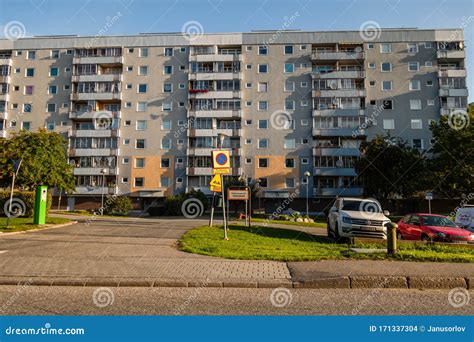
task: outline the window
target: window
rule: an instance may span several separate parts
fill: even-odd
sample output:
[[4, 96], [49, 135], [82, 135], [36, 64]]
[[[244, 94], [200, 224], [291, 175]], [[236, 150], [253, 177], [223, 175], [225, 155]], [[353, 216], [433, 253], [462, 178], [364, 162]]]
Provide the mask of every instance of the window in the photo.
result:
[[162, 130], [171, 130], [172, 126], [172, 121], [168, 119], [164, 119], [162, 122], [161, 127]]
[[385, 62], [381, 64], [381, 71], [384, 72], [391, 72], [392, 70], [392, 66], [390, 62]]
[[145, 158], [135, 158], [135, 168], [143, 168], [145, 165]]
[[433, 66], [433, 62], [431, 61], [426, 61], [425, 63], [425, 67], [430, 68]]
[[57, 92], [57, 87], [56, 85], [52, 85], [48, 87], [48, 94], [56, 94]]
[[131, 125], [131, 120], [125, 120], [124, 122], [124, 126], [127, 127]]
[[284, 85], [284, 91], [289, 92], [293, 92], [295, 89], [295, 82], [287, 81], [286, 81]]
[[259, 158], [258, 161], [258, 167], [261, 168], [268, 168], [269, 166], [269, 159], [267, 158]]
[[146, 93], [147, 91], [147, 84], [138, 84], [138, 93]]
[[393, 100], [383, 100], [383, 108], [386, 109], [393, 110]]
[[126, 89], [132, 89], [133, 85], [130, 83], [128, 84], [126, 84]]
[[178, 184], [183, 183], [183, 178], [182, 177], [178, 177], [177, 179], [176, 177], [176, 183]]
[[408, 43], [407, 45], [407, 49], [408, 53], [418, 53], [418, 44], [416, 43]]
[[294, 149], [296, 147], [295, 144], [295, 139], [286, 139], [285, 137], [284, 142], [284, 149]]
[[252, 101], [246, 101], [245, 103], [247, 107], [251, 106], [252, 105]]
[[52, 59], [56, 59], [60, 58], [60, 51], [58, 50], [52, 50], [51, 53], [51, 57]]
[[294, 110], [295, 108], [295, 101], [291, 100], [285, 100], [285, 110]]
[[252, 159], [250, 158], [245, 158], [245, 164], [252, 164]]
[[185, 89], [186, 87], [185, 83], [179, 83], [179, 89]]
[[171, 139], [163, 138], [161, 141], [161, 148], [164, 149], [171, 149]]
[[177, 139], [177, 145], [181, 146], [184, 145], [184, 139]]
[[142, 112], [147, 111], [147, 102], [138, 102], [137, 105], [137, 111]]
[[268, 47], [264, 45], [263, 46], [259, 46], [258, 50], [258, 54], [261, 55], [267, 55], [268, 53]]
[[383, 122], [383, 129], [389, 130], [393, 130], [395, 128], [394, 125], [394, 119], [384, 119]]
[[64, 85], [63, 89], [65, 90], [69, 90], [70, 89], [70, 85]]
[[163, 72], [165, 75], [169, 75], [173, 74], [173, 66], [167, 65], [166, 64], [163, 68]]
[[285, 181], [285, 187], [288, 188], [294, 188], [295, 186], [295, 178], [286, 178]]
[[375, 69], [376, 65], [376, 63], [374, 62], [369, 62], [368, 64], [368, 68], [371, 69]]
[[284, 66], [284, 73], [293, 73], [294, 71], [294, 64], [292, 63], [285, 63]]
[[252, 64], [246, 64], [245, 68], [246, 66], [246, 70], [251, 70], [252, 68]]
[[35, 71], [35, 69], [33, 68], [26, 68], [25, 71], [25, 76], [28, 77], [34, 77]]
[[303, 87], [307, 87], [308, 86], [308, 82], [301, 82], [300, 86]]
[[128, 145], [126, 146], [130, 145], [130, 139], [126, 138], [123, 140], [123, 145]]
[[167, 47], [165, 48], [164, 49], [164, 55], [167, 56], [173, 56], [173, 48]]
[[147, 121], [145, 120], [137, 120], [136, 125], [136, 130], [145, 130], [147, 127]]
[[56, 112], [56, 104], [52, 104], [51, 103], [47, 104], [47, 112], [51, 113], [52, 112]]
[[374, 87], [376, 85], [376, 81], [369, 81], [369, 85], [370, 87]]
[[308, 184], [308, 178], [304, 177], [306, 178], [302, 178], [301, 183], [304, 184]]
[[258, 129], [268, 129], [268, 120], [258, 120]]
[[148, 66], [139, 66], [138, 73], [138, 74], [143, 76], [148, 74]]
[[50, 67], [50, 71], [49, 75], [52, 77], [57, 77], [58, 75], [59, 69], [56, 67], [52, 67], [51, 69]]
[[24, 104], [23, 105], [23, 112], [27, 113], [31, 113], [32, 109], [32, 104], [28, 103]]
[[266, 83], [258, 83], [258, 92], [267, 92], [268, 90], [268, 83], [264, 82]]
[[32, 60], [36, 59], [36, 51], [28, 51], [27, 55], [27, 59]]
[[294, 168], [295, 166], [295, 160], [292, 158], [286, 158], [285, 161], [285, 167], [288, 168]]
[[245, 144], [248, 145], [252, 144], [252, 139], [245, 139]]
[[307, 119], [301, 119], [301, 124], [302, 126], [306, 126], [309, 125], [309, 120]]
[[258, 67], [258, 72], [261, 73], [267, 73], [268, 71], [268, 65], [266, 64], [259, 64]]
[[183, 164], [184, 160], [183, 158], [177, 158], [176, 161], [177, 164]]
[[145, 139], [136, 139], [135, 144], [135, 148], [140, 149], [144, 149], [145, 147]]
[[138, 177], [134, 178], [134, 186], [137, 187], [143, 187], [144, 185], [144, 178], [142, 177]]
[[428, 42], [426, 42], [425, 41], [424, 46], [426, 49], [431, 49], [432, 48], [432, 44]]
[[139, 57], [148, 57], [148, 48], [140, 48], [139, 51]]
[[53, 122], [46, 122], [46, 129], [49, 131], [53, 131], [55, 128], [55, 123]]
[[65, 73], [67, 73], [71, 72], [71, 68], [69, 67], [65, 67], [64, 70]]
[[306, 164], [304, 165], [309, 164], [309, 159], [307, 158], [301, 158], [301, 164]]
[[383, 81], [382, 84], [382, 90], [385, 91], [389, 91], [393, 90], [393, 86], [392, 81]]
[[133, 66], [127, 66], [126, 69], [127, 72], [133, 71]]
[[435, 104], [435, 102], [432, 98], [431, 100], [427, 100], [427, 105], [430, 106], [434, 106]]
[[412, 147], [415, 149], [423, 149], [423, 140], [421, 139], [413, 139], [412, 142]]
[[29, 131], [31, 128], [31, 122], [22, 122], [21, 127], [21, 129]]
[[411, 100], [410, 101], [410, 109], [413, 110], [419, 110], [423, 109], [421, 107], [421, 100], [419, 99], [413, 99]]
[[252, 83], [246, 83], [245, 87], [248, 89], [252, 88]]
[[267, 149], [269, 144], [268, 143], [268, 139], [259, 139], [258, 142], [258, 148], [261, 149]]
[[128, 157], [124, 157], [122, 160], [122, 164], [126, 165], [129, 164], [129, 158]]
[[308, 67], [308, 64], [306, 63], [300, 63], [300, 68], [302, 68], [303, 69]]
[[161, 168], [169, 168], [170, 166], [170, 159], [168, 158], [161, 158], [161, 160], [160, 164]]
[[368, 43], [367, 46], [368, 49], [373, 49], [374, 48], [374, 44], [372, 43]]
[[411, 128], [414, 129], [422, 129], [422, 120], [420, 119], [411, 119]]
[[409, 85], [409, 90], [420, 90], [420, 81], [418, 80], [410, 80]]
[[306, 50], [307, 48], [307, 46], [305, 45], [300, 45], [300, 50]]
[[308, 106], [309, 103], [308, 100], [301, 100], [300, 104], [303, 108], [304, 107]]
[[162, 111], [171, 111], [172, 109], [172, 102], [163, 102], [162, 105]]
[[163, 86], [163, 92], [166, 93], [172, 93], [173, 91], [173, 85], [170, 83], [164, 83]]
[[427, 82], [426, 80], [426, 86], [430, 87], [433, 86], [433, 81], [432, 80], [428, 80]]
[[186, 51], [186, 47], [181, 47], [180, 50], [181, 53], [185, 53]]
[[289, 55], [293, 54], [293, 46], [291, 45], [288, 45], [284, 46], [284, 53], [285, 55]]
[[268, 187], [268, 179], [266, 178], [259, 178], [258, 183], [260, 187], [264, 188]]
[[169, 187], [170, 185], [170, 181], [169, 177], [161, 176], [160, 179], [160, 187]]
[[128, 183], [128, 177], [122, 177], [121, 180], [122, 183]]
[[390, 43], [383, 43], [381, 44], [380, 45], [380, 53], [391, 53], [392, 51], [392, 47]]
[[268, 110], [268, 101], [259, 101], [258, 104], [258, 110]]
[[410, 72], [414, 72], [419, 71], [419, 62], [409, 62], [408, 65], [408, 69]]

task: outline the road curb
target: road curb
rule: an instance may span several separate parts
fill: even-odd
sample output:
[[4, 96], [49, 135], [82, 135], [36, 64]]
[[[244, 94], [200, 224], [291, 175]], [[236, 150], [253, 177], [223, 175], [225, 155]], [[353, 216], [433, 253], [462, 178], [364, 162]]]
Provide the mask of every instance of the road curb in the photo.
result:
[[442, 289], [463, 288], [474, 290], [474, 277], [428, 277], [384, 276], [350, 276], [346, 277], [323, 278], [310, 281], [295, 281], [280, 279], [258, 281], [249, 279], [241, 280], [237, 279], [231, 280], [206, 280], [172, 279], [126, 279], [122, 278], [86, 279], [78, 279], [43, 277], [0, 277], [0, 286], [12, 285], [23, 286], [69, 286], [92, 287], [169, 287], [192, 288], [265, 288], [324, 289], [410, 289], [414, 290], [427, 289]]
[[25, 234], [25, 233], [41, 231], [57, 228], [60, 228], [76, 224], [79, 222], [77, 221], [73, 221], [69, 222], [55, 225], [46, 225], [46, 226], [42, 228], [38, 228], [21, 231], [13, 232], [8, 232], [6, 233], [0, 232], [0, 238], [6, 236], [21, 234]]

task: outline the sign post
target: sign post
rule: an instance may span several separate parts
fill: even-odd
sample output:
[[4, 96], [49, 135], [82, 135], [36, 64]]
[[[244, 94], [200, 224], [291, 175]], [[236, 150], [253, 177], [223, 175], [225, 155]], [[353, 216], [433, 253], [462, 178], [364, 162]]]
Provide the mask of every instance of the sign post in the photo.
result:
[[46, 220], [47, 202], [47, 186], [38, 186], [36, 189], [35, 203], [34, 210], [34, 224], [39, 225], [45, 224]]
[[217, 193], [219, 189], [218, 183], [220, 183], [220, 191], [222, 195], [223, 220], [224, 224], [224, 239], [228, 241], [227, 230], [228, 226], [228, 222], [226, 213], [225, 190], [224, 183], [224, 179], [223, 175], [230, 174], [230, 167], [231, 169], [230, 160], [230, 155], [229, 151], [223, 150], [216, 150], [212, 152], [213, 172], [215, 175], [210, 185], [211, 185], [211, 191], [213, 186]]
[[429, 214], [431, 214], [431, 201], [433, 198], [433, 194], [431, 192], [427, 192], [425, 198], [425, 199], [429, 201], [428, 202]]

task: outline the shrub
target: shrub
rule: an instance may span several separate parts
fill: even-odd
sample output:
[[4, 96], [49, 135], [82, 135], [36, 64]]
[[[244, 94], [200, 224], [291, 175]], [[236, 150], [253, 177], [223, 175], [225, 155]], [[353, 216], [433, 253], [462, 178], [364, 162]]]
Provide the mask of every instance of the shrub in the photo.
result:
[[[33, 217], [34, 211], [35, 196], [35, 192], [31, 191], [21, 191], [23, 192], [14, 191], [13, 197], [14, 201], [12, 207], [13, 208], [22, 208], [25, 212], [20, 215], [22, 217]], [[6, 216], [4, 209], [8, 210], [8, 207], [4, 208], [6, 204], [10, 198], [10, 191], [0, 191], [0, 213], [2, 216]], [[52, 195], [48, 191], [47, 204], [47, 215], [52, 203]], [[18, 203], [18, 207], [14, 205]]]
[[203, 192], [193, 190], [187, 193], [183, 193], [166, 198], [165, 203], [165, 215], [174, 216], [179, 216], [183, 215], [181, 208], [184, 201], [189, 198], [195, 198], [199, 200], [203, 205], [203, 210], [205, 211], [209, 205], [209, 201]]
[[107, 195], [104, 205], [104, 213], [109, 215], [124, 216], [128, 215], [129, 210], [132, 208], [132, 204], [130, 198], [126, 196]]

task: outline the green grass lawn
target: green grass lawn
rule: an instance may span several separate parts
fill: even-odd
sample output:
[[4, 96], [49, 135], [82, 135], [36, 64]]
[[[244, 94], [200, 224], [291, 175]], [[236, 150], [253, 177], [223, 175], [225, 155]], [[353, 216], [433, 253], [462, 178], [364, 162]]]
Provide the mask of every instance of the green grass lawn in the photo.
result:
[[[33, 218], [21, 218], [23, 217], [15, 218], [11, 218], [10, 223], [8, 228], [6, 228], [7, 218], [3, 217], [0, 217], [0, 232], [7, 232], [24, 231], [32, 229], [37, 229], [43, 226], [33, 224]], [[60, 224], [70, 222], [71, 220], [64, 218], [60, 218], [48, 217], [46, 220], [46, 224]]]
[[[289, 225], [307, 227], [323, 228], [326, 229], [326, 222], [318, 222], [310, 223], [300, 222], [296, 222], [281, 220], [271, 220], [260, 218], [252, 218], [252, 222], [259, 223], [263, 223], [267, 222], [269, 224], [278, 224]], [[243, 220], [238, 220], [244, 222], [246, 222]]]
[[[289, 261], [310, 261], [332, 259], [386, 259], [390, 258], [384, 253], [374, 254], [358, 254], [348, 251], [349, 246], [345, 244], [337, 244], [332, 242], [326, 237], [313, 235], [293, 230], [287, 229], [264, 227], [256, 227], [249, 228], [238, 225], [231, 225], [228, 233], [230, 241], [223, 241], [223, 227], [201, 227], [188, 231], [179, 242], [179, 247], [181, 251], [232, 259]], [[398, 253], [392, 259], [411, 261], [468, 262], [474, 262], [474, 249], [453, 246], [437, 245], [423, 245], [414, 243], [401, 245]], [[352, 247], [381, 247], [381, 244], [365, 244]]]

